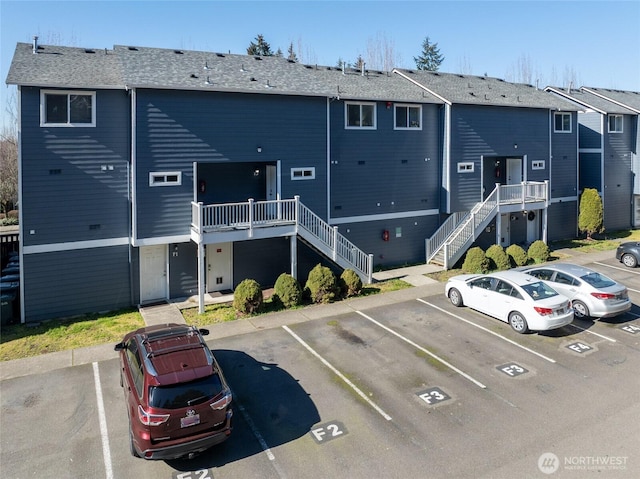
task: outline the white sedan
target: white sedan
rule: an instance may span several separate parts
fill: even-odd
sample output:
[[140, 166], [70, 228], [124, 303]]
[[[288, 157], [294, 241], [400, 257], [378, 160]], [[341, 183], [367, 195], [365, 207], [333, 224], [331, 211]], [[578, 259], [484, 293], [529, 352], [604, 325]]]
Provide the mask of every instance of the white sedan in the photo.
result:
[[574, 311], [569, 300], [538, 279], [524, 273], [511, 270], [481, 275], [475, 274], [467, 274], [455, 276], [449, 279], [445, 287], [445, 293], [453, 305], [458, 307], [464, 305], [508, 323], [517, 333], [526, 333], [529, 329], [540, 331], [558, 328], [571, 323], [574, 317]]

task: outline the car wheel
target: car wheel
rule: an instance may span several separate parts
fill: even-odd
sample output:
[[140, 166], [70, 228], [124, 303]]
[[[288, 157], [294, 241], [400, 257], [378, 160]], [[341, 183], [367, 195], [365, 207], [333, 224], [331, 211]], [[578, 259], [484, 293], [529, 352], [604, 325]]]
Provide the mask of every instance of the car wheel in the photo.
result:
[[624, 254], [621, 259], [623, 264], [628, 267], [634, 268], [637, 266], [638, 262], [636, 258], [631, 254]]
[[588, 318], [590, 315], [588, 307], [582, 302], [580, 301], [573, 301], [572, 304], [573, 310], [574, 308], [574, 313], [575, 317], [580, 318]]
[[454, 306], [459, 307], [463, 305], [463, 302], [461, 294], [456, 288], [452, 288], [449, 292], [448, 296], [449, 296], [450, 301]]
[[518, 333], [523, 334], [528, 331], [528, 326], [525, 317], [520, 313], [516, 311], [509, 314], [509, 323], [513, 330]]

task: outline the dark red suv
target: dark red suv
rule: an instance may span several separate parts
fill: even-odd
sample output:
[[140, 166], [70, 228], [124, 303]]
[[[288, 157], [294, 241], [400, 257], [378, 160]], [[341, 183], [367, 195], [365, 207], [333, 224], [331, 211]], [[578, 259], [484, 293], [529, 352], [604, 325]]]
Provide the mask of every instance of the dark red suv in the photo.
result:
[[122, 341], [115, 346], [115, 350], [120, 352], [121, 380], [127, 405], [130, 428], [130, 448], [132, 455], [148, 459], [173, 459], [186, 456], [192, 456], [226, 440], [232, 431], [232, 395], [218, 363], [203, 338], [209, 331], [185, 325], [168, 324], [142, 328], [127, 334]]

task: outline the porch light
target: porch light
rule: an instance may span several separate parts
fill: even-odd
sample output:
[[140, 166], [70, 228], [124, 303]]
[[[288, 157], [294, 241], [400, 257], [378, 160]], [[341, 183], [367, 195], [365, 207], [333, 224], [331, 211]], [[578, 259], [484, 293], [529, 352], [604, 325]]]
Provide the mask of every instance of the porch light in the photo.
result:
[[260, 153], [262, 152], [262, 147], [258, 146], [257, 148], [257, 152]]

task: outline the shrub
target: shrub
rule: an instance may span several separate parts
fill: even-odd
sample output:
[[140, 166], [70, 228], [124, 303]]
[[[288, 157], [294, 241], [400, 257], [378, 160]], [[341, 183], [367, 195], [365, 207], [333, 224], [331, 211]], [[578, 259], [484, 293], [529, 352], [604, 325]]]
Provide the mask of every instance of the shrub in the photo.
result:
[[490, 269], [501, 270], [505, 270], [510, 268], [510, 261], [502, 246], [497, 244], [494, 244], [488, 248], [486, 252], [486, 257], [490, 260]]
[[289, 308], [297, 306], [302, 303], [302, 289], [298, 281], [291, 275], [283, 272], [277, 279], [274, 288], [274, 294], [272, 299], [279, 302], [284, 307]]
[[467, 251], [464, 262], [462, 266], [462, 270], [467, 273], [486, 273], [489, 271], [490, 261], [486, 256], [484, 251], [479, 247], [473, 247]]
[[580, 198], [578, 224], [579, 229], [581, 232], [585, 232], [588, 239], [595, 233], [601, 233], [604, 231], [603, 220], [603, 206], [601, 197], [599, 195], [597, 190], [593, 188], [585, 188]]
[[234, 292], [233, 306], [236, 311], [243, 314], [252, 314], [258, 312], [262, 308], [263, 302], [263, 295], [260, 285], [254, 279], [245, 279], [237, 286]]
[[506, 253], [510, 260], [512, 266], [523, 266], [527, 264], [527, 254], [522, 247], [516, 244], [513, 244], [506, 248]]
[[319, 264], [317, 264], [310, 272], [305, 286], [305, 290], [308, 290], [310, 301], [316, 303], [328, 303], [334, 299], [338, 290], [337, 280], [334, 274], [330, 269]]
[[550, 256], [550, 252], [547, 244], [540, 240], [535, 240], [529, 247], [527, 253], [528, 258], [532, 260], [537, 264], [547, 262]]
[[359, 295], [362, 289], [362, 282], [359, 276], [351, 269], [345, 269], [341, 275], [339, 281], [340, 289], [342, 297], [346, 298]]

